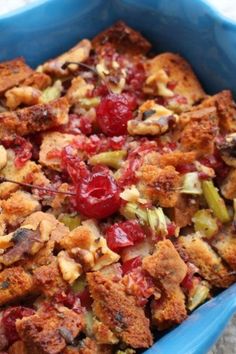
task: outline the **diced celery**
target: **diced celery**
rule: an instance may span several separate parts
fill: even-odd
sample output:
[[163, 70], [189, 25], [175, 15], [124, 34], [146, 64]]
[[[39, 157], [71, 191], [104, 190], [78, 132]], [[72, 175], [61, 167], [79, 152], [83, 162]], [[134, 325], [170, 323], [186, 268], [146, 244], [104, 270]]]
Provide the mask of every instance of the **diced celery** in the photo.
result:
[[119, 350], [115, 353], [118, 354], [134, 354], [137, 352], [133, 349], [128, 348], [128, 349], [123, 350]]
[[206, 209], [204, 209], [197, 211], [194, 215], [193, 219], [192, 219], [194, 223], [194, 228], [196, 232], [198, 231], [205, 235], [207, 238], [211, 238], [213, 236], [217, 233], [219, 228], [218, 227], [217, 219], [213, 216], [210, 210]]
[[198, 174], [198, 172], [189, 172], [184, 175], [183, 185], [182, 186], [181, 193], [190, 194], [194, 194], [198, 195], [202, 194], [202, 190], [201, 185]]
[[230, 220], [230, 216], [226, 207], [225, 203], [223, 199], [219, 194], [218, 190], [217, 189], [214, 185], [212, 181], [203, 181], [202, 183], [202, 187], [203, 193], [208, 205], [212, 210], [215, 216], [223, 223], [229, 222]]
[[156, 212], [155, 208], [153, 209], [147, 209], [148, 222], [150, 226], [153, 231], [157, 231], [158, 226], [159, 222], [157, 213]]
[[112, 151], [104, 152], [97, 154], [93, 156], [89, 159], [89, 163], [92, 165], [103, 164], [101, 165], [106, 165], [115, 169], [117, 169], [121, 167], [121, 164], [124, 158], [126, 157], [127, 153], [125, 150], [118, 150], [116, 151]]
[[54, 86], [47, 87], [43, 92], [40, 98], [40, 101], [43, 103], [47, 103], [55, 99], [59, 98], [61, 94], [61, 90], [59, 86], [54, 84]]
[[93, 326], [94, 320], [92, 311], [86, 311], [85, 316], [84, 314], [85, 320], [85, 331], [87, 336], [91, 337], [93, 334]]
[[79, 102], [82, 107], [87, 109], [98, 106], [100, 102], [100, 98], [98, 97], [93, 97], [91, 98], [80, 98]]
[[86, 279], [82, 276], [80, 277], [74, 281], [74, 282], [71, 287], [72, 287], [72, 290], [74, 294], [82, 292], [85, 288], [87, 284]]
[[196, 287], [194, 294], [190, 297], [188, 301], [187, 308], [191, 311], [192, 311], [198, 306], [208, 299], [210, 290], [209, 287], [208, 283], [204, 281], [201, 281]]
[[147, 210], [140, 207], [136, 203], [128, 202], [125, 206], [120, 209], [120, 213], [127, 219], [136, 219], [138, 218], [142, 223], [147, 224], [148, 224], [148, 221]]
[[59, 219], [60, 223], [61, 222], [69, 228], [70, 230], [71, 231], [77, 227], [81, 224], [81, 219], [79, 215], [77, 213], [76, 215], [70, 214], [61, 214], [58, 219]]
[[147, 209], [148, 222], [151, 229], [159, 234], [164, 236], [167, 235], [168, 231], [167, 230], [167, 221], [163, 211], [162, 208], [158, 207], [160, 208]]

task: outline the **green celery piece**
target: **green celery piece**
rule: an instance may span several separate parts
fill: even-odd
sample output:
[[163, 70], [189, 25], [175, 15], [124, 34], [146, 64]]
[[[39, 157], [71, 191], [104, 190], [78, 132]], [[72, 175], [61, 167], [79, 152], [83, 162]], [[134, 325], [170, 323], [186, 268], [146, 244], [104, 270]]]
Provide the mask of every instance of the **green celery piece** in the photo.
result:
[[92, 311], [86, 311], [85, 316], [84, 314], [85, 320], [85, 327], [86, 335], [90, 337], [93, 335], [93, 326], [94, 320]]
[[71, 232], [73, 230], [81, 224], [81, 220], [80, 216], [76, 214], [77, 215], [69, 214], [63, 214], [58, 218], [60, 222], [61, 222], [69, 228]]
[[84, 291], [85, 288], [87, 284], [86, 279], [82, 276], [75, 280], [71, 287], [73, 292], [74, 293], [76, 294], [81, 292]]
[[61, 93], [60, 89], [58, 87], [54, 86], [49, 86], [51, 87], [46, 88], [43, 92], [40, 98], [42, 103], [47, 103], [51, 101], [60, 97]]
[[158, 233], [159, 233], [164, 236], [168, 234], [167, 225], [165, 215], [162, 208], [160, 207], [156, 208], [155, 207], [155, 211], [158, 218]]
[[226, 223], [230, 221], [230, 216], [226, 207], [225, 203], [223, 199], [219, 194], [218, 190], [217, 189], [214, 185], [212, 181], [203, 181], [202, 183], [202, 187], [203, 193], [208, 205], [212, 210], [214, 214], [222, 223]]
[[89, 162], [91, 165], [95, 165], [100, 164], [105, 165], [111, 167], [115, 169], [119, 169], [124, 158], [126, 157], [127, 153], [125, 150], [119, 150], [115, 151], [112, 151], [104, 152], [97, 154], [93, 156], [89, 159]]
[[181, 191], [181, 193], [189, 194], [193, 194], [198, 195], [202, 194], [202, 190], [200, 181], [198, 176], [198, 172], [189, 172], [184, 175], [183, 185]]
[[148, 222], [147, 209], [144, 209], [138, 206], [138, 204], [132, 202], [128, 202], [120, 211], [121, 214], [127, 219], [136, 219], [138, 218], [142, 223], [147, 224], [148, 224]]
[[196, 287], [195, 293], [190, 297], [188, 301], [187, 308], [191, 311], [195, 310], [194, 309], [205, 301], [206, 301], [209, 296], [209, 294], [210, 290], [208, 285], [205, 281], [201, 281]]
[[157, 231], [159, 222], [157, 213], [156, 212], [155, 208], [153, 209], [147, 209], [147, 212], [148, 222], [150, 226], [153, 231]]
[[192, 220], [194, 224], [194, 228], [196, 232], [198, 231], [208, 238], [210, 238], [215, 235], [218, 231], [219, 229], [218, 225], [217, 220], [212, 214], [210, 210], [206, 209], [201, 209], [196, 212]]

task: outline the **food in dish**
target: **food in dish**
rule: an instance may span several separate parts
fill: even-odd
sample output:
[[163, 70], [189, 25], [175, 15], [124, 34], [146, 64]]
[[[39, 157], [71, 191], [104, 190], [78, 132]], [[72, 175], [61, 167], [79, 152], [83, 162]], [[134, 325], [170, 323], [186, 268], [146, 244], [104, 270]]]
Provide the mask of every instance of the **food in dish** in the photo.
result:
[[32, 70], [21, 57], [0, 64], [1, 125], [0, 130], [0, 199], [1, 213], [0, 260], [1, 350], [8, 353], [65, 354], [115, 353], [120, 354], [134, 354], [136, 350], [151, 347], [155, 333], [182, 322], [190, 312], [213, 295], [216, 290], [228, 287], [235, 282], [236, 254], [235, 232], [236, 186], [235, 181], [236, 107], [230, 92], [226, 90], [210, 97], [206, 94], [190, 66], [182, 57], [173, 53], [151, 54], [151, 45], [143, 36], [123, 23], [119, 22], [90, 41], [85, 38], [69, 51]]

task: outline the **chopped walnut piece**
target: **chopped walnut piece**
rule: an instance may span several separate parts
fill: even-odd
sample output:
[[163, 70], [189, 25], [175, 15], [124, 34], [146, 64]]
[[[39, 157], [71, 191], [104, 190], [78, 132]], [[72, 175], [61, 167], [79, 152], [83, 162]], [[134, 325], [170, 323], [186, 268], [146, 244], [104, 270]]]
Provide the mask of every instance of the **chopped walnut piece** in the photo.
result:
[[23, 104], [23, 105], [30, 106], [39, 103], [39, 99], [41, 95], [41, 91], [37, 89], [30, 86], [23, 86], [19, 87], [15, 87], [9, 90], [5, 93], [6, 101], [6, 105], [9, 109], [14, 110], [19, 106]]

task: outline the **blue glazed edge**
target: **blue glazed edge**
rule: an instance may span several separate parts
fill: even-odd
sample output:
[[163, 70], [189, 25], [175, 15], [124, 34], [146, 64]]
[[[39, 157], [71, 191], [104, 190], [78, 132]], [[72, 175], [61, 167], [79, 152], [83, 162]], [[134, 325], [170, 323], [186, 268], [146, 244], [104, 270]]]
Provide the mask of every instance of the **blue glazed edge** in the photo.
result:
[[[229, 82], [229, 88], [236, 92], [236, 82], [233, 75], [236, 70], [236, 23], [222, 15], [218, 11], [214, 10], [208, 2], [203, 0], [196, 0], [190, 4], [190, 0], [148, 0], [144, 2], [139, 0], [78, 0], [38, 0], [37, 2], [0, 17], [0, 30], [1, 34], [0, 43], [0, 60], [12, 58], [21, 52], [28, 57], [30, 63], [35, 65], [40, 61], [67, 49], [77, 42], [79, 37], [83, 38], [85, 31], [90, 37], [120, 18], [127, 20], [128, 24], [132, 25], [140, 30], [144, 29], [144, 34], [148, 33], [148, 26], [147, 19], [151, 23], [149, 27], [155, 26], [155, 15], [158, 21], [162, 22], [163, 28], [168, 28], [165, 23], [172, 8], [176, 8], [177, 13], [182, 11], [184, 20], [183, 28], [191, 26], [197, 29], [199, 20], [199, 34], [209, 36], [213, 33], [213, 43], [217, 45], [219, 40], [219, 58], [223, 58], [222, 62], [215, 61], [214, 65], [220, 64], [220, 80], [210, 77], [210, 84], [205, 80], [207, 69], [212, 75], [217, 74], [217, 65], [212, 69], [204, 59], [202, 66], [192, 58], [190, 53], [184, 52], [185, 48], [183, 45], [183, 53], [193, 65], [199, 75], [211, 92], [225, 88]], [[163, 354], [203, 354], [207, 352], [219, 335], [236, 309], [236, 285], [235, 284], [216, 297], [199, 308], [182, 324], [159, 340], [155, 345], [144, 353], [148, 354], [158, 353]], [[45, 38], [45, 27], [50, 32], [53, 39], [48, 38], [48, 44], [52, 46], [49, 51], [43, 51], [47, 38]], [[165, 43], [160, 43], [160, 38], [154, 38], [153, 41], [159, 50], [165, 48]], [[207, 53], [213, 49], [205, 47], [202, 53], [214, 57], [214, 51]], [[153, 15], [153, 22], [147, 17], [148, 13]], [[80, 27], [76, 28], [77, 20], [81, 20]], [[4, 53], [4, 49], [7, 44], [10, 49]], [[75, 5], [77, 13], [69, 7]], [[25, 38], [29, 40], [26, 47], [24, 42]], [[75, 33], [70, 33], [75, 25]], [[36, 13], [41, 15], [41, 19], [37, 18]], [[32, 40], [29, 35], [29, 31], [32, 31]], [[202, 42], [198, 40], [199, 50]], [[60, 28], [62, 23], [64, 27], [61, 32]], [[140, 15], [140, 11], [144, 14], [142, 19]], [[65, 15], [61, 17], [61, 9]], [[23, 31], [25, 23], [27, 30]], [[53, 22], [49, 22], [53, 15]], [[88, 23], [92, 19], [94, 23]], [[183, 35], [189, 34], [183, 31]], [[166, 46], [170, 46], [168, 40]], [[135, 18], [136, 14], [140, 16]], [[204, 31], [206, 25], [206, 34]], [[223, 77], [226, 72], [226, 78]]]

